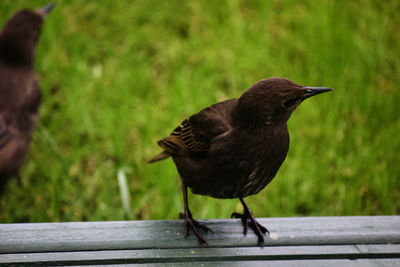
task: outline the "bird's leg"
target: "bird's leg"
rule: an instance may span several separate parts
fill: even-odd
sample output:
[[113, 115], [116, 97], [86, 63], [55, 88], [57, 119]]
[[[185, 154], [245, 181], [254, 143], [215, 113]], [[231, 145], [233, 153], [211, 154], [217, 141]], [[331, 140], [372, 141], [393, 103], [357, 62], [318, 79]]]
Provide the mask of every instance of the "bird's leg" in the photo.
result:
[[247, 234], [248, 226], [250, 226], [258, 237], [258, 241], [260, 245], [263, 245], [264, 241], [264, 237], [262, 236], [268, 233], [269, 235], [269, 231], [263, 226], [257, 222], [253, 215], [251, 211], [248, 207], [243, 199], [244, 198], [239, 198], [242, 204], [244, 209], [244, 213], [242, 214], [236, 212], [232, 213], [231, 217], [234, 218], [241, 218], [244, 229], [244, 235], [246, 235]]
[[189, 209], [188, 203], [187, 192], [187, 186], [183, 184], [182, 185], [184, 201], [184, 214], [180, 213], [180, 218], [184, 220], [185, 224], [184, 225], [184, 236], [187, 237], [190, 229], [191, 229], [198, 239], [201, 244], [207, 246], [208, 246], [208, 244], [205, 240], [200, 234], [198, 228], [200, 228], [206, 232], [209, 232], [214, 233], [211, 229], [206, 226], [201, 224], [197, 221], [192, 218], [192, 215]]

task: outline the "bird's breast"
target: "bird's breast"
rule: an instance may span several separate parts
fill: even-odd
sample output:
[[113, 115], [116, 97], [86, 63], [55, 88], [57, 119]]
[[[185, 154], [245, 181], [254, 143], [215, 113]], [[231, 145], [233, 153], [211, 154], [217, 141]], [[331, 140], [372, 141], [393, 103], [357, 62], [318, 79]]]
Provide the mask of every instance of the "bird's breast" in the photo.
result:
[[258, 145], [254, 144], [252, 154], [255, 155], [255, 159], [250, 165], [251, 167], [247, 175], [242, 178], [242, 186], [240, 194], [244, 197], [250, 195], [256, 194], [264, 188], [275, 176], [286, 157], [289, 146], [289, 137], [286, 126], [279, 129], [273, 129], [273, 131], [268, 132], [260, 138]]
[[199, 158], [189, 157], [175, 157], [174, 160], [184, 183], [192, 189], [193, 193], [208, 195], [218, 198], [231, 198], [244, 197], [257, 193], [265, 187], [274, 177], [285, 158], [288, 150], [289, 141], [288, 136], [284, 131], [277, 131], [272, 133], [268, 132], [265, 134], [252, 135], [241, 132], [226, 137], [226, 141], [214, 145], [207, 155]]

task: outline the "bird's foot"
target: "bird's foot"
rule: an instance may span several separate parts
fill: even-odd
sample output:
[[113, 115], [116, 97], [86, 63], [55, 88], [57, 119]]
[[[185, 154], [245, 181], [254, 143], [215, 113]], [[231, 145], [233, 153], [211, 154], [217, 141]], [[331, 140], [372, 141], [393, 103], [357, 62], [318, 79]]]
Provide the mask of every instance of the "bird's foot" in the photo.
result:
[[254, 231], [258, 238], [258, 243], [262, 246], [264, 243], [264, 239], [263, 235], [267, 234], [265, 233], [271, 234], [270, 233], [267, 228], [266, 228], [257, 222], [252, 213], [250, 212], [245, 211], [243, 214], [235, 212], [231, 214], [231, 218], [239, 218], [241, 219], [244, 230], [243, 232], [245, 236], [246, 235], [247, 235], [248, 228], [250, 225], [250, 228]]
[[202, 245], [207, 246], [208, 246], [208, 244], [206, 240], [202, 237], [198, 229], [202, 229], [203, 231], [208, 232], [214, 233], [210, 228], [204, 225], [193, 219], [191, 213], [189, 212], [185, 213], [181, 213], [180, 212], [179, 217], [184, 220], [184, 236], [187, 237], [190, 230], [191, 229], [196, 236], [198, 240]]

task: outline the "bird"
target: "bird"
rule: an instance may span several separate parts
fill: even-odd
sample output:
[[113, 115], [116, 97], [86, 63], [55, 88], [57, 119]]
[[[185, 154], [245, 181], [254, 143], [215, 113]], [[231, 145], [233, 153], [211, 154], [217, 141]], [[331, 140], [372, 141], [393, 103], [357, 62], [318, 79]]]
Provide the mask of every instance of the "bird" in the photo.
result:
[[289, 147], [289, 135], [287, 122], [294, 110], [306, 99], [315, 95], [334, 90], [331, 88], [302, 86], [288, 79], [275, 77], [258, 81], [243, 92], [240, 97], [217, 103], [206, 108], [184, 120], [181, 124], [172, 131], [169, 136], [158, 141], [158, 145], [164, 150], [147, 162], [151, 163], [172, 157], [181, 179], [184, 203], [184, 212], [179, 215], [184, 221], [184, 234], [186, 238], [191, 229], [200, 243], [207, 246], [207, 242], [200, 233], [200, 229], [206, 232], [214, 232], [210, 228], [193, 219], [188, 203], [187, 188], [191, 189], [192, 193], [223, 199], [239, 198], [244, 210], [243, 214], [235, 212], [230, 217], [241, 219], [245, 236], [249, 226], [258, 237], [258, 244], [264, 245], [264, 235], [269, 234], [269, 230], [258, 222], [244, 200], [245, 197], [256, 194], [269, 184], [286, 158]]
[[34, 70], [35, 52], [42, 27], [45, 18], [55, 5], [53, 2], [36, 10], [23, 9], [14, 14], [5, 24], [0, 33], [0, 195], [3, 190], [6, 183], [9, 178], [17, 174], [19, 170], [23, 165], [26, 159], [33, 133], [37, 124], [42, 95], [37, 75]]

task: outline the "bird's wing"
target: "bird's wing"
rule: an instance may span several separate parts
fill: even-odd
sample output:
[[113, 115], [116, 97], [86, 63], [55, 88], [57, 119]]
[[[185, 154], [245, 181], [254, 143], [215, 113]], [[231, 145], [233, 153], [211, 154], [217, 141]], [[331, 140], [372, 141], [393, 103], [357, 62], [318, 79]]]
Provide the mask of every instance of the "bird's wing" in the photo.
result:
[[[38, 116], [41, 99], [41, 92], [40, 87], [34, 75], [30, 86], [29, 94], [24, 96], [23, 105], [16, 109], [14, 108], [16, 107], [10, 108], [11, 105], [4, 106], [0, 110], [0, 149], [4, 148], [8, 144], [15, 138], [23, 136], [29, 136], [34, 128], [38, 119]], [[8, 99], [7, 94], [6, 93], [4, 99]]]
[[211, 106], [190, 117], [182, 122], [177, 128], [173, 130], [169, 136], [159, 141], [158, 143], [168, 154], [186, 156], [207, 152], [209, 148], [213, 138], [230, 130], [231, 129], [230, 120], [230, 115], [232, 110], [236, 104], [237, 99], [233, 99], [224, 101]]
[[7, 146], [12, 141], [17, 138], [30, 138], [33, 130], [36, 124], [37, 118], [37, 114], [30, 114], [24, 113], [16, 115], [11, 116], [4, 112], [0, 112], [0, 150]]
[[8, 118], [5, 117], [5, 114], [0, 113], [0, 150], [3, 148], [12, 141], [15, 136], [15, 134], [10, 128], [10, 123], [8, 119]]

